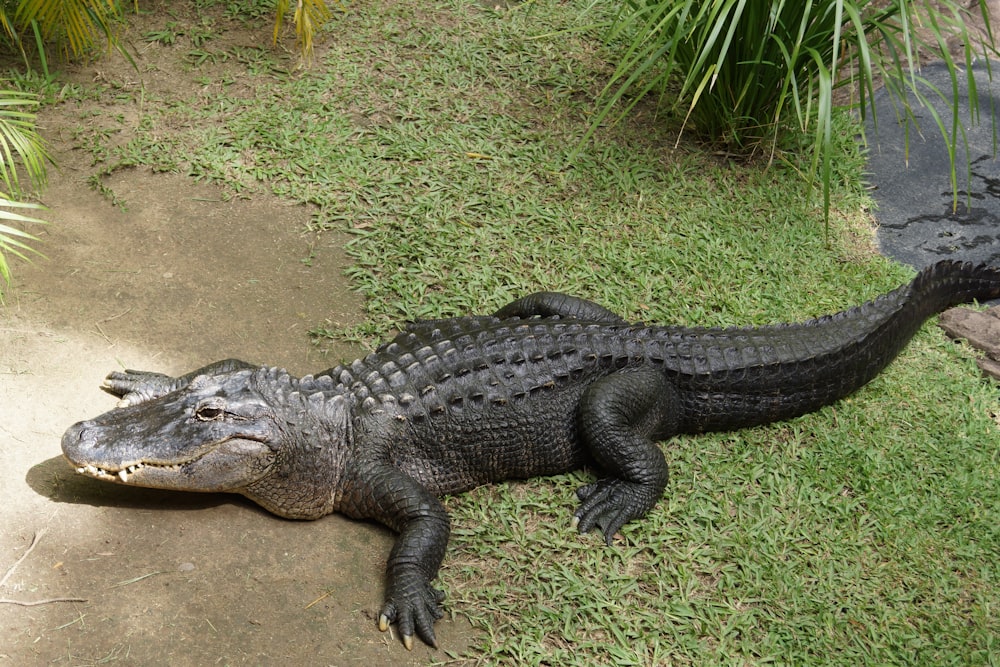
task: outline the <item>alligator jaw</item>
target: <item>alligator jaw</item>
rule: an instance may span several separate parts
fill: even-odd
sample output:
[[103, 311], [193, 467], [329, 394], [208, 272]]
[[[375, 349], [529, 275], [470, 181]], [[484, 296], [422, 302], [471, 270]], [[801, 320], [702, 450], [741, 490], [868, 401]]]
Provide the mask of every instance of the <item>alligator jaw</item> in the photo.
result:
[[[173, 472], [180, 470], [183, 464], [159, 465], [139, 462], [114, 470], [102, 468], [89, 463], [75, 467], [77, 473], [100, 480], [124, 484], [137, 484], [131, 480], [136, 471], [152, 468]], [[142, 473], [139, 476], [141, 480]]]
[[275, 452], [267, 443], [265, 429], [256, 424], [239, 423], [227, 433], [217, 433], [222, 429], [213, 423], [206, 429], [203, 422], [188, 420], [173, 428], [140, 430], [131, 427], [131, 421], [122, 418], [134, 412], [149, 412], [149, 406], [157, 407], [161, 400], [130, 408], [118, 408], [94, 420], [79, 422], [68, 429], [62, 440], [63, 455], [78, 474], [103, 481], [141, 487], [209, 492], [238, 492], [249, 484], [269, 475], [275, 460]]

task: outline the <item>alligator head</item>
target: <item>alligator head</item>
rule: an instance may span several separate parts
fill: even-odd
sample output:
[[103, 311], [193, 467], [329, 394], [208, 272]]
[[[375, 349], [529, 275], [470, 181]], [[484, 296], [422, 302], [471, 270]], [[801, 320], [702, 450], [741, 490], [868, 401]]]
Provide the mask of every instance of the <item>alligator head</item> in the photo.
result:
[[306, 395], [298, 390], [298, 380], [279, 370], [262, 368], [195, 377], [187, 386], [155, 399], [116, 409], [70, 427], [61, 439], [64, 455], [79, 473], [98, 479], [130, 485], [188, 491], [241, 493], [274, 513], [291, 518], [313, 518], [332, 511], [341, 458], [348, 433], [347, 410], [343, 396], [314, 391]]

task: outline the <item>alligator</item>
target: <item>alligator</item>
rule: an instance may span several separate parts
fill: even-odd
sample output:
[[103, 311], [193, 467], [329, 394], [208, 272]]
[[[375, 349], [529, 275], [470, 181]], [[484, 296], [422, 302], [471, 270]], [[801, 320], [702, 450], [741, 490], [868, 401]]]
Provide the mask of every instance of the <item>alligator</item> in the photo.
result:
[[109, 374], [103, 387], [121, 399], [118, 408], [69, 428], [61, 440], [65, 457], [82, 475], [118, 483], [168, 489], [239, 493], [281, 517], [312, 520], [333, 512], [381, 522], [399, 534], [387, 560], [385, 600], [377, 620], [382, 632], [395, 623], [406, 648], [412, 648], [414, 634], [435, 647], [434, 621], [442, 616], [443, 593], [432, 586], [445, 554], [451, 521], [439, 498], [493, 482], [556, 474], [590, 466], [603, 476], [577, 490], [580, 503], [571, 523], [582, 533], [598, 528], [609, 545], [623, 525], [648, 513], [665, 492], [669, 469], [657, 443], [677, 435], [743, 428], [795, 417], [837, 401], [865, 385], [899, 353], [928, 317], [959, 303], [1000, 297], [1000, 269], [945, 260], [921, 271], [910, 283], [856, 308], [801, 323], [748, 328], [697, 328], [630, 323], [594, 302], [547, 291], [516, 300], [492, 314], [416, 322], [367, 357], [312, 375], [294, 377], [284, 370], [228, 359], [178, 377], [130, 369]]

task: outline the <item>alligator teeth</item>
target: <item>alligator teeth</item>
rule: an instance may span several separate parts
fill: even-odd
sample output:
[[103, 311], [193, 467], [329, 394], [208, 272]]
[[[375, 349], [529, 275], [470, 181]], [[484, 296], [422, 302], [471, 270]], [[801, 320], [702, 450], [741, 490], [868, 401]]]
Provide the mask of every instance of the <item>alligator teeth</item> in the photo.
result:
[[144, 464], [140, 463], [131, 465], [121, 470], [117, 473], [118, 477], [123, 481], [121, 482], [127, 482], [129, 475], [133, 474], [140, 468], [144, 467]]
[[127, 483], [131, 474], [135, 473], [139, 469], [145, 466], [140, 462], [114, 472], [88, 464], [75, 468], [77, 473], [99, 478], [118, 477], [123, 483]]

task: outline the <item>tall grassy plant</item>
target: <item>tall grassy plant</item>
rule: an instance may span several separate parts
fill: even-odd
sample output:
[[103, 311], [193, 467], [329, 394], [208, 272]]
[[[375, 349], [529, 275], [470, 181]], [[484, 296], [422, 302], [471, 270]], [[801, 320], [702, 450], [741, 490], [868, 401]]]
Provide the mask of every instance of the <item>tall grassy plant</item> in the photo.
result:
[[[751, 154], [765, 147], [773, 158], [775, 148], [784, 140], [802, 136], [811, 155], [810, 180], [818, 176], [823, 184], [824, 210], [829, 210], [835, 88], [851, 84], [863, 115], [873, 109], [872, 96], [878, 81], [884, 82], [907, 123], [916, 120], [907, 93], [924, 103], [917, 54], [923, 51], [939, 56], [950, 67], [954, 89], [960, 77], [959, 64], [948, 52], [947, 37], [956, 37], [966, 44], [961, 60], [965, 65], [974, 109], [976, 88], [969, 68], [977, 54], [995, 52], [990, 44], [969, 33], [965, 20], [969, 11], [950, 0], [924, 1], [894, 0], [627, 0], [612, 21], [609, 38], [626, 44], [616, 70], [604, 91], [594, 127], [612, 113], [628, 95], [632, 100], [618, 112], [624, 116], [640, 98], [653, 91], [667, 92], [683, 122], [682, 129], [737, 153]], [[933, 118], [953, 149], [958, 136], [957, 124], [950, 127], [931, 109]], [[987, 18], [987, 0], [976, 0], [973, 6]]]

